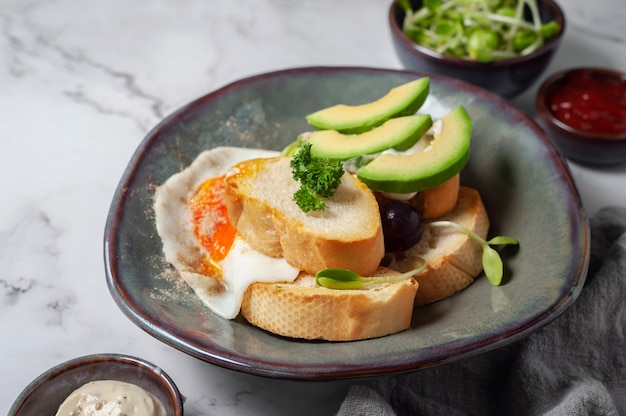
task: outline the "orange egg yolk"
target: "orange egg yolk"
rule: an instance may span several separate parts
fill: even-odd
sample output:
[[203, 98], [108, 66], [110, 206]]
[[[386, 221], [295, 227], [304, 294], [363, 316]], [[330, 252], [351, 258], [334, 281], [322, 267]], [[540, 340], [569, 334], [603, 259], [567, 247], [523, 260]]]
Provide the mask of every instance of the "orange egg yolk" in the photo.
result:
[[195, 235], [202, 247], [206, 249], [208, 254], [203, 263], [201, 273], [221, 277], [221, 268], [218, 263], [225, 258], [230, 249], [236, 236], [236, 230], [230, 223], [224, 197], [224, 184], [225, 174], [207, 180], [198, 188], [190, 199], [189, 204], [192, 211]]

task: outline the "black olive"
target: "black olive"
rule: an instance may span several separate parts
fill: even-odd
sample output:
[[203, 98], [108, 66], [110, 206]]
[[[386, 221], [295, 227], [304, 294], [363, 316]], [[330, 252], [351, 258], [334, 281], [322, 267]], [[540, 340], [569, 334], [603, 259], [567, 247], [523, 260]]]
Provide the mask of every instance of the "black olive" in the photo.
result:
[[405, 250], [413, 246], [421, 237], [423, 230], [423, 223], [417, 211], [410, 204], [395, 201], [382, 205], [380, 211], [384, 238], [385, 252], [396, 252]]

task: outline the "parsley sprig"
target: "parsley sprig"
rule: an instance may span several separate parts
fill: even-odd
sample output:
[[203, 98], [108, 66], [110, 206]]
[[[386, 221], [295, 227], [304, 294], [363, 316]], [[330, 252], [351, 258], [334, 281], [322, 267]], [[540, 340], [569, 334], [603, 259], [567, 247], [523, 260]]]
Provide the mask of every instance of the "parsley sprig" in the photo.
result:
[[311, 154], [311, 143], [303, 143], [299, 150], [294, 156], [290, 164], [292, 169], [293, 179], [300, 182], [300, 188], [295, 192], [293, 197], [298, 206], [305, 212], [314, 211], [320, 211], [326, 208], [324, 198], [332, 197], [339, 185], [344, 172], [341, 162], [315, 157]]

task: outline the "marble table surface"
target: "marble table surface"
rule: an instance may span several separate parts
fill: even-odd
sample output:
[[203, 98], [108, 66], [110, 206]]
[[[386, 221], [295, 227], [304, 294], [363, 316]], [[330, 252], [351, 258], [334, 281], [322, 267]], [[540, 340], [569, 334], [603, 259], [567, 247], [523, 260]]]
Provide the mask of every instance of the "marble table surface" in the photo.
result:
[[[293, 0], [157, 0], [147, 1], [107, 0], [3, 0], [0, 4], [0, 187], [1, 191], [0, 218], [0, 412], [7, 411], [21, 390], [33, 379], [52, 366], [72, 358], [93, 353], [116, 352], [139, 356], [162, 367], [175, 381], [186, 398], [186, 415], [285, 414], [334, 414], [352, 381], [302, 382], [268, 379], [247, 375], [203, 363], [152, 338], [128, 320], [116, 306], [106, 286], [102, 253], [104, 224], [115, 187], [129, 159], [147, 132], [168, 114], [192, 100], [237, 79], [272, 70], [317, 65], [402, 68], [392, 49], [386, 22], [387, 0], [356, 0], [301, 2]], [[626, 35], [621, 28], [626, 15], [622, 0], [561, 0], [570, 24], [561, 48], [543, 77], [563, 67], [594, 65], [626, 69]], [[571, 163], [571, 169], [589, 215], [608, 204], [626, 205], [626, 166], [591, 168]], [[534, 87], [513, 102], [523, 110], [533, 116]]]

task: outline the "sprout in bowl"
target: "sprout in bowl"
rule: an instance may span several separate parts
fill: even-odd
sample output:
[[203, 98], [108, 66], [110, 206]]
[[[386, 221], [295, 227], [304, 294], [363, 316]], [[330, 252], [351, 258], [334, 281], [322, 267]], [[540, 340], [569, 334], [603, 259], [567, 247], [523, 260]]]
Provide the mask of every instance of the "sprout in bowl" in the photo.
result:
[[393, 0], [389, 6], [388, 20], [392, 42], [399, 59], [405, 68], [418, 72], [443, 75], [461, 80], [486, 89], [505, 98], [512, 98], [527, 90], [547, 68], [565, 33], [566, 21], [562, 10], [554, 0]]
[[405, 15], [402, 27], [403, 31], [410, 39], [439, 53], [465, 59], [472, 59], [486, 64], [495, 60], [527, 55], [537, 50], [549, 39], [557, 35], [561, 28], [559, 23], [554, 19], [542, 22], [537, 0], [435, 0], [425, 1], [415, 11], [409, 0], [397, 0], [398, 4], [405, 10]]

